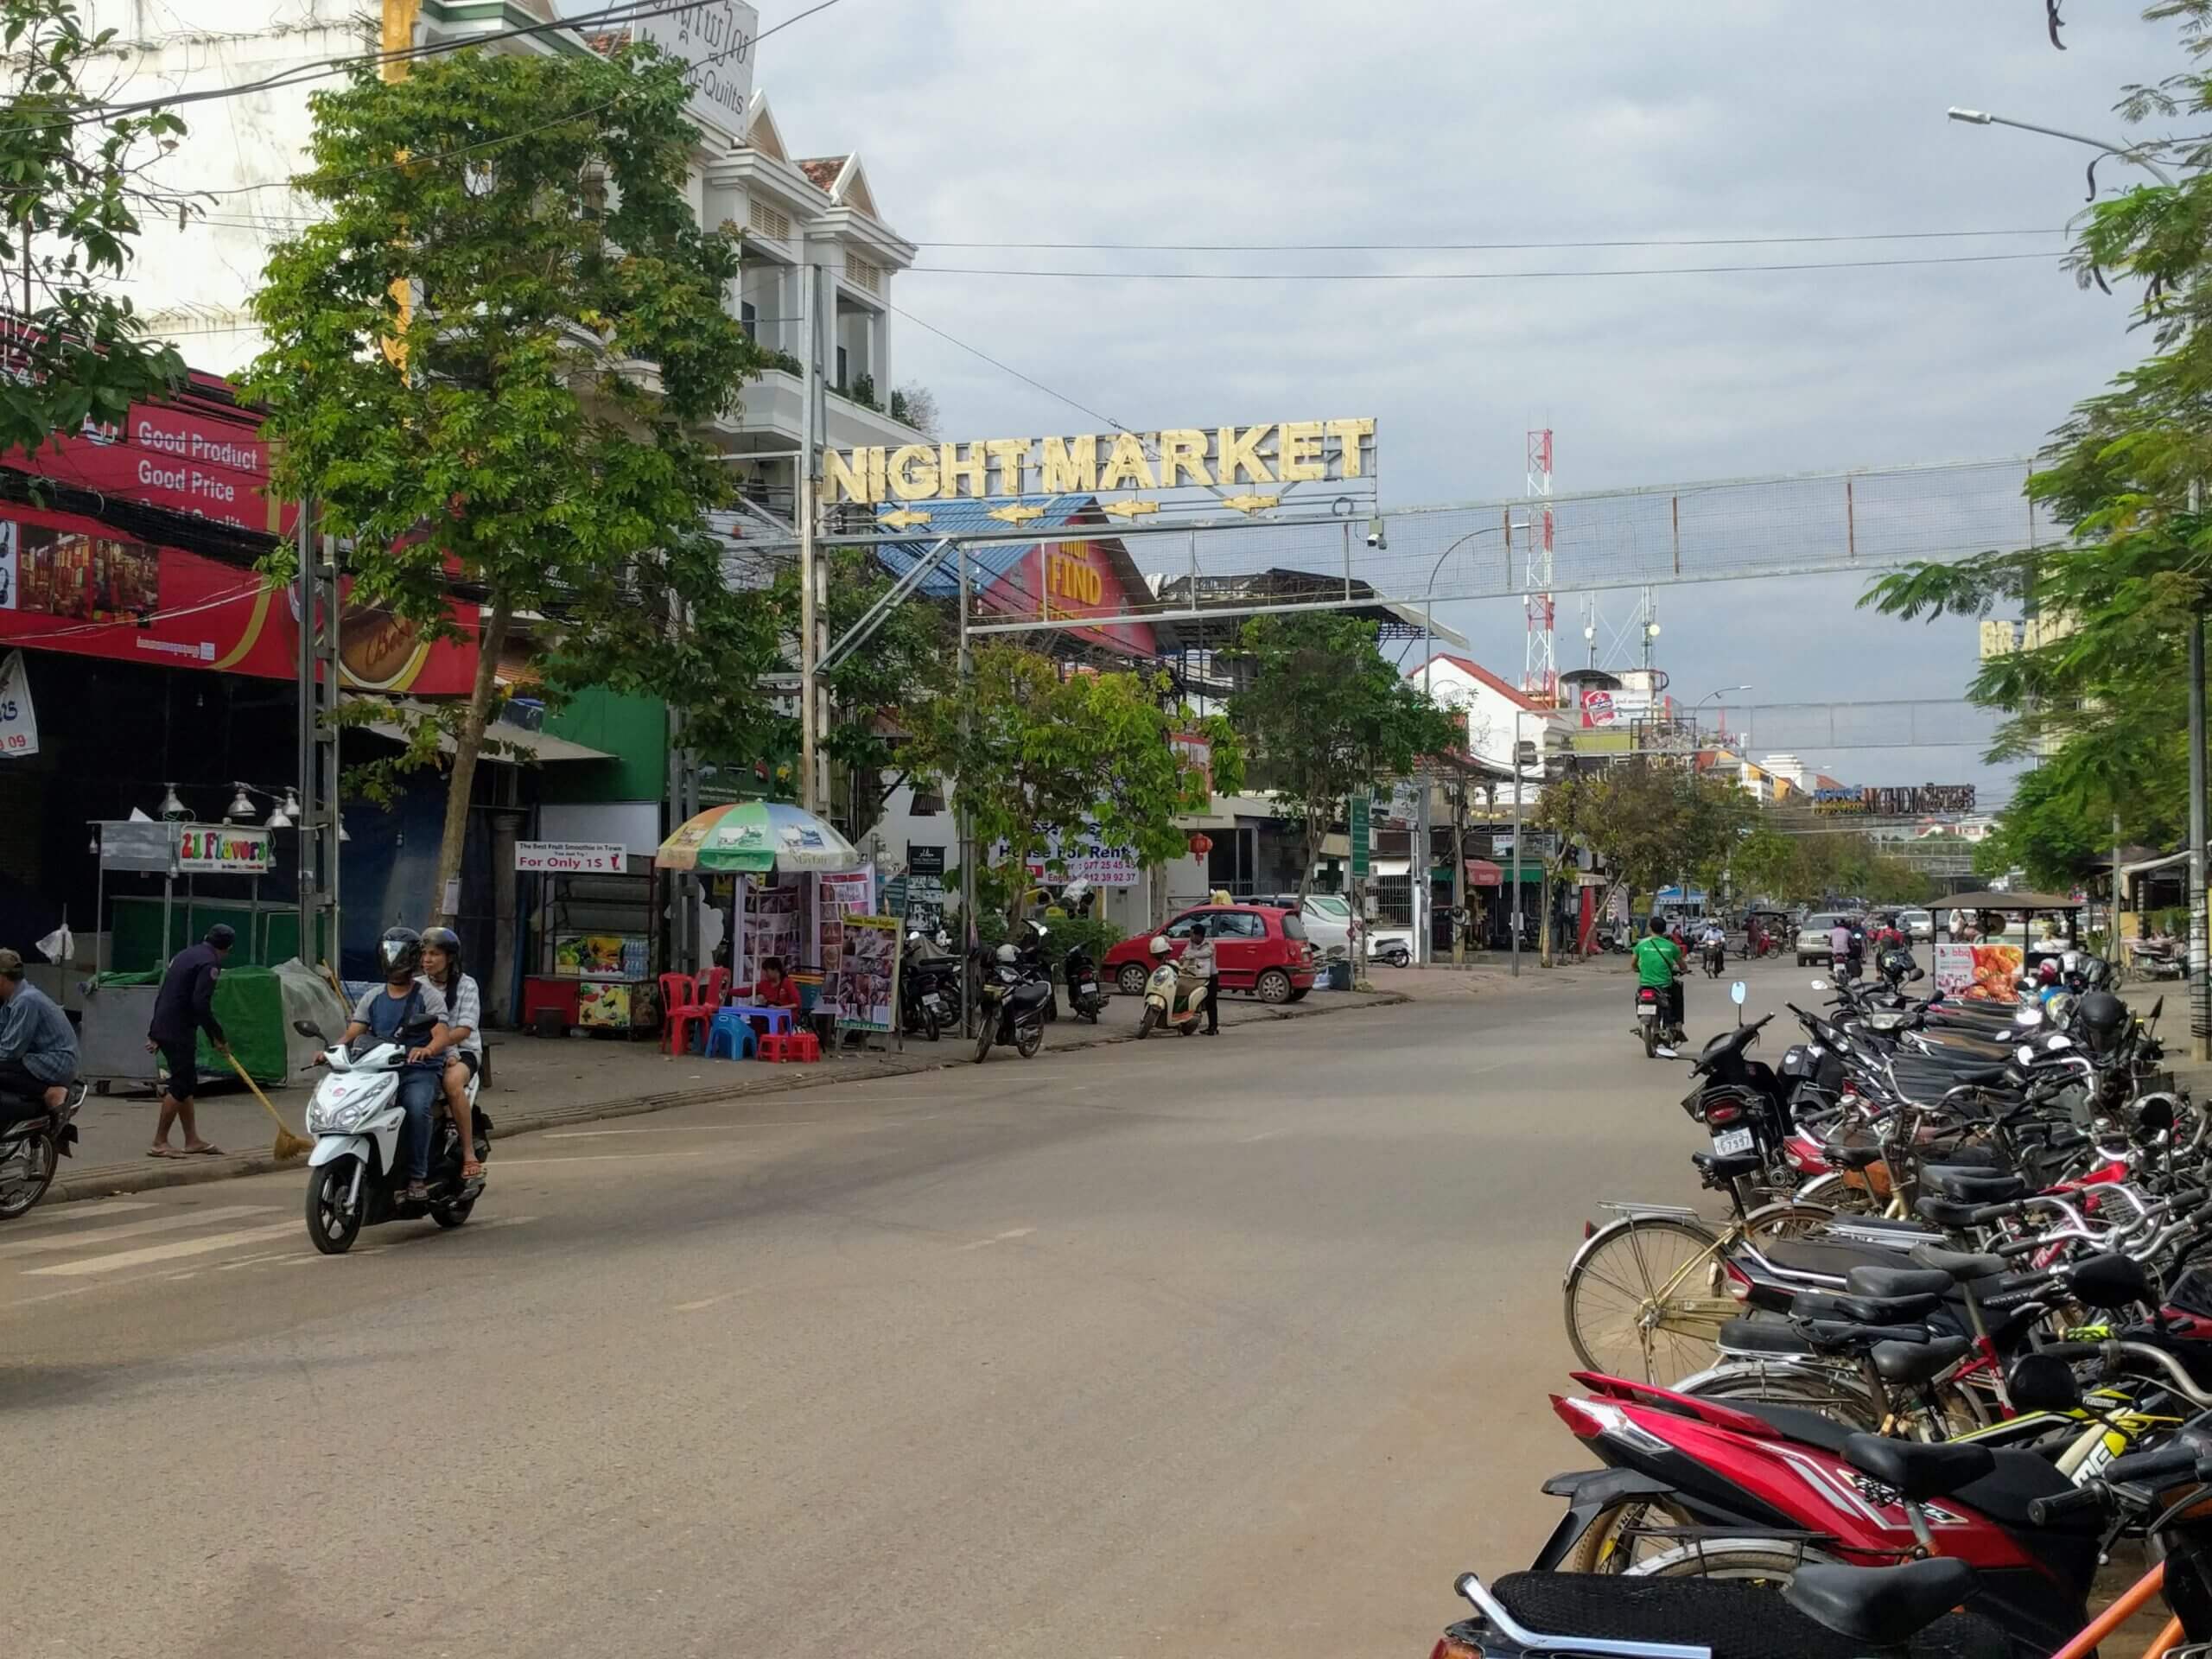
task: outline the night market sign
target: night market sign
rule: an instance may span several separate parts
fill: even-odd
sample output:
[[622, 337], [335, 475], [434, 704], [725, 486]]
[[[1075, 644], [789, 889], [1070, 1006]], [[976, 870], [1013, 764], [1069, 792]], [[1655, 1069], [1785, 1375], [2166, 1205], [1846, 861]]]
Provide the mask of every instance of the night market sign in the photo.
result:
[[[1358, 479], [1374, 471], [1376, 421], [1363, 418], [1123, 433], [914, 444], [824, 452], [823, 499], [868, 504], [1076, 494], [1130, 490], [1166, 491], [1183, 487], [1247, 491], [1227, 503], [1248, 511], [1278, 505], [1276, 498], [1250, 494], [1253, 488]], [[1042, 510], [1010, 506], [1001, 512], [1039, 516]]]

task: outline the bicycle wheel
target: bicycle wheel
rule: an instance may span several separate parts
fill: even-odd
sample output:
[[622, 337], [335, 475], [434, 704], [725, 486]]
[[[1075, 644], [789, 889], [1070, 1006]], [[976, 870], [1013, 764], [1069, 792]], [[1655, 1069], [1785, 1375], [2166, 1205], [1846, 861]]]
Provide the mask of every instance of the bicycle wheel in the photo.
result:
[[1857, 1373], [1840, 1367], [1827, 1372], [1804, 1367], [1774, 1365], [1748, 1360], [1725, 1362], [1704, 1374], [1685, 1379], [1676, 1386], [1676, 1391], [1694, 1397], [1721, 1401], [1749, 1400], [1789, 1406], [1814, 1413], [1858, 1432], [1878, 1433], [1883, 1414]]
[[1827, 1204], [1783, 1198], [1751, 1211], [1743, 1222], [1745, 1236], [1755, 1246], [1763, 1246], [1777, 1240], [1806, 1237], [1816, 1233], [1836, 1217], [1837, 1211]]
[[1626, 1216], [1598, 1230], [1581, 1248], [1570, 1268], [1563, 1287], [1567, 1338], [1584, 1369], [1663, 1384], [1711, 1363], [1713, 1337], [1721, 1325], [1741, 1311], [1726, 1292], [1717, 1236], [1694, 1219], [1672, 1216]]

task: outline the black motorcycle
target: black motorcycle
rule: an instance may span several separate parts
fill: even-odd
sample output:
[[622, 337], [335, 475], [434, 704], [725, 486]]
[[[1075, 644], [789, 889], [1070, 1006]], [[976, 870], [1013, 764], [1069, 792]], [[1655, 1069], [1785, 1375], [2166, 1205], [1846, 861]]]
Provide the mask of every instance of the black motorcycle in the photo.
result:
[[978, 1064], [985, 1060], [994, 1042], [1011, 1046], [1025, 1058], [1033, 1058], [1042, 1046], [1045, 1022], [1055, 1000], [1050, 977], [1004, 946], [1005, 955], [985, 961], [982, 968], [976, 1058]]
[[1703, 965], [1709, 978], [1718, 979], [1726, 969], [1726, 943], [1716, 942], [1701, 946]]
[[904, 1032], [937, 1041], [943, 1028], [957, 1023], [959, 1014], [958, 958], [935, 950], [925, 937], [917, 930], [907, 934], [905, 958], [900, 966], [900, 1015]]
[[1095, 963], [1087, 951], [1079, 945], [1068, 950], [1061, 966], [1071, 1011], [1079, 1018], [1096, 1024], [1110, 995], [1101, 982]]
[[67, 1100], [59, 1110], [46, 1107], [42, 1096], [22, 1097], [0, 1090], [0, 1220], [13, 1219], [30, 1211], [43, 1196], [54, 1178], [60, 1156], [69, 1156], [79, 1134], [73, 1121], [83, 1102], [86, 1087], [80, 1082], [69, 1085]]

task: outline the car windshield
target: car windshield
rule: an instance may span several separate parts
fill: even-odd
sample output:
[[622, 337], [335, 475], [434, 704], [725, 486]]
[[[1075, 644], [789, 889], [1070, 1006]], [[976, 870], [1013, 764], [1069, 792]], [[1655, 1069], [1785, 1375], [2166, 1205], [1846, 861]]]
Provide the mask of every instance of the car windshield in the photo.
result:
[[1306, 904], [1320, 913], [1334, 919], [1344, 920], [1349, 919], [1351, 912], [1349, 902], [1338, 895], [1316, 893], [1308, 895]]

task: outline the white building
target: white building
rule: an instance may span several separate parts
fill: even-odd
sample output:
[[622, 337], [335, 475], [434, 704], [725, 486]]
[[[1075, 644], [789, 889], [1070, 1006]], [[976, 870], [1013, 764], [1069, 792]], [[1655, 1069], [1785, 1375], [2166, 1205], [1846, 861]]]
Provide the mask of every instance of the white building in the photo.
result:
[[[239, 88], [291, 73], [289, 84], [179, 107], [190, 131], [154, 175], [167, 188], [209, 196], [185, 226], [170, 218], [145, 225], [126, 289], [141, 314], [196, 367], [231, 374], [253, 360], [266, 342], [247, 311], [270, 247], [320, 211], [287, 182], [306, 162], [311, 92], [343, 84], [317, 67], [387, 50], [492, 35], [553, 20], [550, 0], [382, 0], [381, 10], [346, 0], [87, 0], [89, 26], [113, 31], [122, 72], [109, 96], [116, 101]], [[892, 414], [891, 286], [917, 251], [883, 221], [858, 155], [793, 158], [763, 91], [732, 95], [743, 114], [721, 130], [703, 126], [690, 186], [703, 224], [734, 226], [745, 232], [745, 268], [729, 302], [765, 347], [786, 358], [747, 389], [743, 410], [717, 432], [728, 450], [764, 457], [737, 470], [741, 486], [788, 518], [800, 432], [801, 271], [819, 270], [824, 317], [825, 443], [838, 448], [911, 443], [921, 435]], [[499, 49], [577, 52], [609, 48], [620, 38], [556, 30], [507, 40]]]
[[[1516, 741], [1541, 743], [1547, 729], [1569, 734], [1577, 716], [1542, 708], [1513, 685], [1465, 656], [1439, 652], [1408, 671], [1407, 677], [1424, 685], [1431, 699], [1441, 707], [1463, 713], [1465, 723], [1467, 751], [1471, 757], [1508, 770], [1513, 766]], [[1524, 800], [1533, 804], [1539, 788], [1533, 772], [1525, 788]], [[1501, 788], [1500, 795], [1510, 802], [1510, 791]]]

